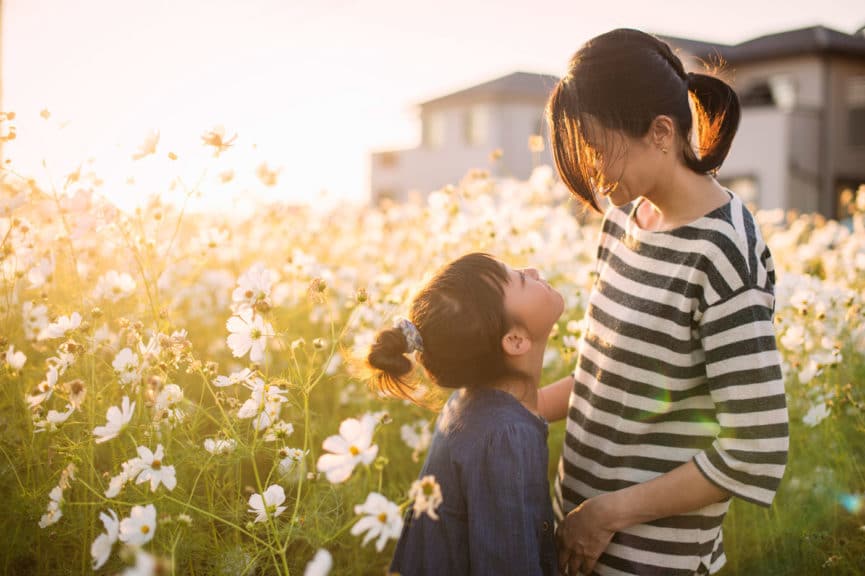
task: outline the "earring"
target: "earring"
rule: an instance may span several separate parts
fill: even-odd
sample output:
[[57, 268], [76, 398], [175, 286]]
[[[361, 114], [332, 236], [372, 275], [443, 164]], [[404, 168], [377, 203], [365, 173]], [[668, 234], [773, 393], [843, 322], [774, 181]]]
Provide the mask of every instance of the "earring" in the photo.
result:
[[662, 153], [667, 154], [668, 150], [667, 148], [663, 147], [661, 147], [661, 149]]

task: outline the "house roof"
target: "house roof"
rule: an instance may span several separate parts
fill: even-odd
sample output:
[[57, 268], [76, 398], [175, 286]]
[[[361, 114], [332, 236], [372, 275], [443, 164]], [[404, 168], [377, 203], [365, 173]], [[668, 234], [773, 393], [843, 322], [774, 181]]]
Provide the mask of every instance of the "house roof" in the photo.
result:
[[467, 100], [490, 99], [509, 99], [513, 98], [524, 99], [545, 99], [559, 80], [557, 76], [524, 72], [515, 72], [508, 75], [485, 82], [462, 90], [420, 103], [421, 108], [433, 105], [462, 102]]
[[719, 56], [728, 63], [740, 63], [811, 54], [820, 54], [843, 55], [865, 59], [865, 36], [861, 33], [849, 34], [822, 26], [814, 26], [805, 28], [781, 32], [758, 37], [735, 45], [719, 44], [669, 36], [658, 36], [673, 46], [688, 52], [701, 59], [708, 61]]

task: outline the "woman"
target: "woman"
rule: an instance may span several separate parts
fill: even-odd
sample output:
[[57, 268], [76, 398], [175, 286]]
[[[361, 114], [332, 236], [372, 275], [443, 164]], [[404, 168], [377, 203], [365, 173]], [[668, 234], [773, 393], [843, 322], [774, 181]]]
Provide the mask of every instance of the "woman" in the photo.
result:
[[[579, 201], [600, 212], [601, 197], [608, 200], [598, 251], [597, 273], [586, 311], [587, 326], [573, 375], [541, 390], [538, 409], [550, 421], [567, 417], [566, 435], [556, 486], [560, 570], [570, 574], [687, 574], [716, 572], [724, 564], [721, 525], [732, 496], [769, 506], [785, 469], [788, 444], [787, 410], [772, 318], [774, 309], [774, 264], [754, 219], [735, 194], [719, 185], [713, 176], [727, 154], [739, 122], [739, 103], [733, 90], [719, 78], [686, 72], [667, 44], [648, 34], [623, 28], [589, 40], [571, 59], [568, 72], [551, 93], [547, 112], [557, 173]], [[693, 103], [697, 139], [692, 145], [693, 119], [688, 97]]]

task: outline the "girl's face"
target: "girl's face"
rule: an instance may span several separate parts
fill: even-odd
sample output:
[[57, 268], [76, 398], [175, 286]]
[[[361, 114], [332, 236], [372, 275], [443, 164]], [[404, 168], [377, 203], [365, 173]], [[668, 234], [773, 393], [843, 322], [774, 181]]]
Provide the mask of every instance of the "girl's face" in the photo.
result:
[[600, 196], [606, 198], [616, 207], [625, 205], [641, 196], [649, 196], [657, 181], [663, 160], [659, 148], [649, 143], [649, 136], [638, 138], [631, 137], [620, 131], [606, 129], [593, 119], [589, 118], [586, 126], [587, 138], [597, 158], [596, 168], [598, 180], [602, 183], [602, 187], [598, 192]]
[[504, 299], [505, 311], [509, 316], [522, 324], [534, 341], [546, 341], [553, 326], [563, 312], [564, 303], [562, 296], [545, 281], [534, 268], [514, 269], [506, 265], [508, 271], [509, 279], [504, 288]]

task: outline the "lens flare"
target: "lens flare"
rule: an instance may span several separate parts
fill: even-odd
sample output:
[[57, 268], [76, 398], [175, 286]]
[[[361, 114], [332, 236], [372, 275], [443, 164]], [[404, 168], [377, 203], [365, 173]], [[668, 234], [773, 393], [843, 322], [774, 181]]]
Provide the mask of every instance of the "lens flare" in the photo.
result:
[[862, 512], [865, 507], [865, 500], [861, 494], [843, 494], [839, 496], [839, 502], [843, 508], [852, 514], [858, 514]]

